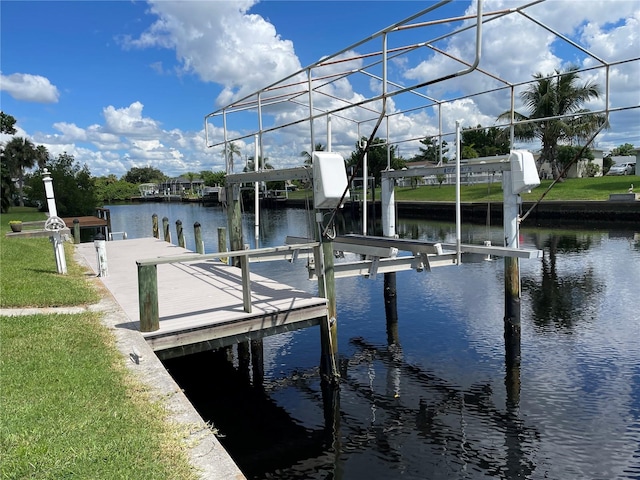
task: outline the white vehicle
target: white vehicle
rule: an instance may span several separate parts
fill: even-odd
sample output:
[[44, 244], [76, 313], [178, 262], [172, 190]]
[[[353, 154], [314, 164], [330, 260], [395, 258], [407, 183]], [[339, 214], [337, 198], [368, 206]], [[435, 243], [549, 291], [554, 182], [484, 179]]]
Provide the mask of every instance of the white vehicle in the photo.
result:
[[608, 175], [626, 175], [635, 174], [635, 170], [636, 162], [625, 162], [627, 163], [616, 164], [611, 167], [607, 174]]

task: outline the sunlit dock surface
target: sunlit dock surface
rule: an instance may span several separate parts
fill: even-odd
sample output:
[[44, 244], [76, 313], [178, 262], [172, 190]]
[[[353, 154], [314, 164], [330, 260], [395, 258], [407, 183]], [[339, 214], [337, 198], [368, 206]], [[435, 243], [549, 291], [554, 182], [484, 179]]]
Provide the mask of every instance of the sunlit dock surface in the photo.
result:
[[[160, 330], [141, 333], [160, 358], [169, 358], [232, 344], [241, 341], [314, 325], [327, 315], [327, 300], [257, 274], [251, 273], [251, 313], [244, 312], [243, 303], [241, 269], [217, 261], [203, 260], [157, 266]], [[193, 253], [188, 250], [154, 238], [106, 242], [108, 273], [100, 279], [127, 315], [128, 321], [122, 327], [139, 329], [139, 310], [137, 260], [159, 257], [163, 258]], [[96, 251], [93, 243], [77, 244], [78, 253], [84, 257], [94, 272], [98, 272]]]

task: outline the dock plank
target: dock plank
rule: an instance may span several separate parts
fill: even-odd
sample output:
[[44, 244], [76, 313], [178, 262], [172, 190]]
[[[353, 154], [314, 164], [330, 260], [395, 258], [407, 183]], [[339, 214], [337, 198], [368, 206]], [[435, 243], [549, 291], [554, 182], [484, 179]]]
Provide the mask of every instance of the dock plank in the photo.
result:
[[[241, 270], [218, 261], [206, 260], [190, 262], [158, 265], [158, 288], [160, 329], [154, 332], [144, 332], [143, 336], [156, 352], [165, 358], [233, 342], [242, 337], [253, 338], [316, 324], [328, 313], [326, 300], [277, 281], [251, 273], [252, 313], [245, 313], [243, 306]], [[136, 261], [145, 258], [179, 256], [191, 251], [154, 238], [145, 238], [107, 242], [107, 254], [108, 274], [100, 279], [130, 319], [129, 328], [139, 329], [139, 305]], [[96, 252], [93, 243], [77, 245], [78, 253], [84, 257], [94, 272], [98, 272]]]

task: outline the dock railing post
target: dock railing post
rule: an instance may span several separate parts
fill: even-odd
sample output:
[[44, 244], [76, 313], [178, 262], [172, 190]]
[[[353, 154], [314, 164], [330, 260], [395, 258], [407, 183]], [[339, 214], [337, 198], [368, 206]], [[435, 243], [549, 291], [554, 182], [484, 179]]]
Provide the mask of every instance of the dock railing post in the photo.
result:
[[157, 265], [153, 264], [149, 265], [142, 265], [137, 262], [138, 276], [139, 304], [140, 324], [140, 332], [147, 332], [155, 331], [159, 329], [159, 314], [158, 301], [157, 278]]
[[152, 216], [152, 231], [153, 237], [159, 239], [159, 232], [158, 215], [154, 213]]
[[240, 256], [240, 264], [242, 275], [243, 308], [246, 313], [252, 313], [251, 296], [250, 276], [249, 263], [249, 259], [247, 255]]
[[163, 225], [164, 241], [171, 243], [171, 238], [169, 226], [169, 220], [167, 217], [163, 217]]
[[180, 247], [185, 248], [185, 240], [182, 222], [181, 220], [177, 220], [176, 223], [176, 230], [177, 234], [178, 244]]
[[194, 235], [196, 252], [200, 254], [204, 254], [205, 250], [204, 247], [204, 243], [202, 237], [201, 225], [199, 222], [195, 222], [194, 225]]

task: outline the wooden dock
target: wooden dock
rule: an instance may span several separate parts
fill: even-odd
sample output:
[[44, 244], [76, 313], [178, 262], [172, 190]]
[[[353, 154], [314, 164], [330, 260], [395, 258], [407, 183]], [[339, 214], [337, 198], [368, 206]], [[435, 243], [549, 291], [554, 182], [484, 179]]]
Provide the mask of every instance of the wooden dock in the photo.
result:
[[[180, 263], [158, 264], [157, 269], [158, 306], [160, 327], [157, 331], [141, 333], [160, 358], [170, 358], [233, 344], [238, 342], [319, 324], [327, 315], [327, 300], [256, 274], [250, 274], [251, 292], [251, 313], [245, 312], [241, 269], [215, 261], [204, 259]], [[107, 276], [100, 277], [103, 283], [123, 309], [129, 320], [121, 326], [139, 330], [140, 314], [139, 310], [137, 261], [157, 257], [167, 258], [193, 253], [188, 250], [154, 238], [145, 238], [107, 242]], [[75, 246], [94, 271], [98, 273], [97, 256], [93, 242]]]

